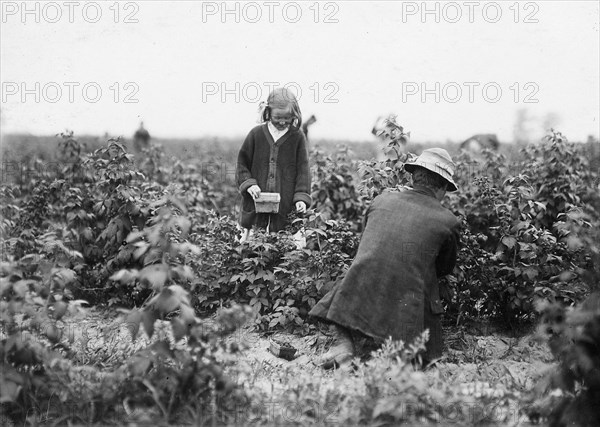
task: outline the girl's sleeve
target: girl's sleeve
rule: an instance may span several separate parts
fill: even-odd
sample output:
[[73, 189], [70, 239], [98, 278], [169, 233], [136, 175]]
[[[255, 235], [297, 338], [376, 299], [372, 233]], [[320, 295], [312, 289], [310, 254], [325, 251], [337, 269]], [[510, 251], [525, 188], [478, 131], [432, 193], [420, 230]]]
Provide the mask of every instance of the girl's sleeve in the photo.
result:
[[254, 139], [253, 134], [251, 131], [247, 136], [239, 152], [238, 157], [236, 171], [236, 180], [240, 193], [242, 193], [248, 189], [251, 185], [259, 185], [256, 179], [251, 176], [251, 167], [254, 151]]
[[300, 132], [301, 138], [297, 150], [297, 162], [295, 188], [293, 203], [300, 201], [304, 202], [306, 204], [307, 208], [311, 206], [312, 200], [310, 193], [311, 189], [311, 181], [308, 157], [306, 146], [306, 140], [302, 132]]

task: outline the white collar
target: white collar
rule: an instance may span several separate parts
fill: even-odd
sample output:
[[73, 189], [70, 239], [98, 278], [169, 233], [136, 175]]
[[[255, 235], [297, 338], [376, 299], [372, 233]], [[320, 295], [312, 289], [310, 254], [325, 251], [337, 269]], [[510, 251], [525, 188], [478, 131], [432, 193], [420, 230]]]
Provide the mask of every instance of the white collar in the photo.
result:
[[289, 126], [283, 130], [279, 130], [269, 121], [267, 125], [268, 127], [269, 132], [271, 135], [274, 141], [275, 142], [288, 132], [289, 128]]

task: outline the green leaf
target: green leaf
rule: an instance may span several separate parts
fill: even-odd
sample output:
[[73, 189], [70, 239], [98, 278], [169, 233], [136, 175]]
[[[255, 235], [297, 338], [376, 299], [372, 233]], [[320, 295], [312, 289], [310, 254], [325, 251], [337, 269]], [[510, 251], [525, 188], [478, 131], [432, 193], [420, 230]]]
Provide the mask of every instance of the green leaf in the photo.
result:
[[156, 312], [155, 314], [153, 310], [144, 310], [142, 316], [142, 320], [144, 328], [149, 338], [151, 338], [153, 334], [154, 330], [154, 325], [156, 318]]
[[178, 208], [181, 212], [185, 214], [187, 211], [184, 201], [176, 197], [170, 197], [169, 200], [172, 204]]
[[37, 282], [30, 280], [20, 280], [12, 284], [12, 288], [16, 295], [17, 294], [19, 297], [24, 298], [26, 294], [26, 293], [29, 289], [29, 285]]
[[57, 327], [54, 323], [45, 327], [44, 332], [46, 336], [51, 342], [56, 343], [60, 341], [62, 334], [62, 330]]
[[196, 319], [194, 309], [187, 304], [181, 304], [180, 307], [180, 316], [186, 323], [190, 325], [194, 323]]
[[172, 290], [168, 288], [164, 288], [158, 296], [157, 296], [152, 305], [160, 314], [164, 315], [169, 313], [177, 309], [180, 305], [180, 299], [174, 295]]
[[562, 282], [569, 282], [576, 278], [577, 278], [577, 274], [575, 272], [569, 271], [565, 271], [559, 274], [559, 280]]
[[186, 265], [182, 265], [184, 266], [177, 266], [172, 268], [172, 270], [175, 276], [179, 279], [183, 281], [189, 281], [193, 280], [194, 276], [193, 270], [192, 270], [190, 266]]
[[20, 393], [22, 387], [14, 382], [5, 379], [3, 375], [1, 380], [2, 386], [0, 393], [0, 403], [7, 403], [16, 401]]
[[55, 270], [53, 276], [53, 280], [60, 285], [63, 286], [67, 285], [74, 281], [76, 277], [76, 273], [70, 269], [63, 268]]
[[162, 252], [160, 249], [156, 248], [152, 248], [147, 251], [147, 253], [144, 259], [144, 264], [148, 266], [153, 265], [154, 265], [159, 261], [161, 261], [162, 257]]
[[517, 242], [516, 238], [515, 238], [511, 236], [506, 236], [502, 238], [502, 242], [508, 249], [512, 249], [516, 244]]
[[136, 339], [139, 329], [142, 318], [142, 312], [137, 309], [133, 309], [128, 315], [126, 320], [127, 326], [131, 328], [132, 342]]
[[63, 301], [56, 301], [53, 306], [54, 308], [54, 317], [58, 320], [60, 320], [65, 314], [68, 308], [68, 303], [67, 303]]
[[187, 235], [191, 226], [191, 222], [187, 218], [183, 217], [178, 217], [176, 220], [177, 225], [179, 226], [182, 231], [182, 236], [183, 238], [187, 237]]
[[154, 343], [150, 346], [149, 345], [148, 349], [154, 351], [158, 354], [162, 355], [163, 356], [172, 358], [173, 356], [173, 351], [172, 351], [168, 342], [164, 340], [161, 340]]
[[150, 245], [146, 243], [141, 243], [143, 244], [136, 243], [136, 248], [133, 253], [134, 260], [138, 260], [147, 252], [150, 247]]
[[140, 280], [150, 283], [151, 287], [156, 290], [161, 290], [167, 280], [168, 276], [168, 266], [163, 264], [154, 264], [143, 268], [140, 272], [139, 275]]
[[129, 283], [138, 277], [138, 270], [132, 269], [123, 269], [113, 274], [109, 279], [115, 281], [117, 281], [123, 284], [125, 284]]
[[174, 318], [171, 320], [171, 324], [175, 340], [178, 341], [184, 337], [185, 337], [188, 332], [188, 323], [182, 319], [178, 318]]
[[533, 281], [539, 274], [539, 270], [537, 267], [529, 266], [530, 267], [526, 267], [523, 271], [523, 275], [527, 276], [529, 280]]
[[134, 377], [144, 377], [147, 373], [150, 368], [151, 360], [146, 357], [137, 356], [129, 359], [128, 362], [128, 366], [131, 373]]
[[184, 288], [179, 285], [170, 285], [168, 288], [177, 299], [181, 302], [187, 302], [188, 298], [188, 293]]
[[128, 243], [136, 242], [143, 239], [144, 233], [140, 231], [130, 232], [126, 240], [127, 244]]

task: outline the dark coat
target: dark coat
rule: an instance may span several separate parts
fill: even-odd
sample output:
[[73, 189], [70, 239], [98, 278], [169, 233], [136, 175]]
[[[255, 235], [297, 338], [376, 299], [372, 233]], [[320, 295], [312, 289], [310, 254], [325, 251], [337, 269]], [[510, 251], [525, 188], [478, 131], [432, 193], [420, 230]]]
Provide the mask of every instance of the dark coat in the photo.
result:
[[[292, 126], [278, 141], [274, 142], [266, 123], [252, 128], [239, 151], [236, 172], [236, 178], [242, 198], [241, 217], [240, 222], [243, 228], [251, 228], [255, 225], [265, 229], [270, 219], [269, 231], [281, 231], [287, 223], [287, 216], [294, 208], [297, 201], [305, 201], [307, 208], [311, 206], [310, 186], [311, 188], [309, 165], [304, 134], [298, 129]], [[248, 187], [257, 184], [263, 192], [278, 192], [281, 197], [280, 205], [278, 214], [256, 214], [253, 200], [247, 191]]]
[[430, 328], [430, 339], [427, 345], [426, 358], [430, 359], [441, 356], [443, 344], [440, 316], [443, 311], [439, 293], [438, 278], [451, 272], [455, 264], [457, 252], [459, 221], [450, 211], [444, 208], [429, 189], [421, 187], [400, 192], [386, 192], [375, 198], [366, 215], [366, 223], [356, 256], [344, 279], [339, 283], [313, 307], [309, 314], [360, 332], [373, 338], [382, 339], [389, 337], [409, 343], [426, 328]]

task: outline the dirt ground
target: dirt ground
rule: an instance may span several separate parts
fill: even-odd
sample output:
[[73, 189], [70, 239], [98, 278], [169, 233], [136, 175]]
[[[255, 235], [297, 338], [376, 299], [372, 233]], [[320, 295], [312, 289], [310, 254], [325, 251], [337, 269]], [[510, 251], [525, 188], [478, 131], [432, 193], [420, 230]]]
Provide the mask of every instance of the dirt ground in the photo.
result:
[[[510, 376], [525, 389], [530, 389], [538, 374], [552, 365], [552, 356], [548, 348], [531, 334], [516, 338], [497, 333], [490, 335], [476, 335], [463, 328], [445, 328], [445, 340], [446, 348], [443, 356], [434, 367], [427, 370], [428, 375], [439, 371], [447, 380], [458, 383], [469, 383], [487, 375], [491, 377]], [[327, 350], [332, 340], [331, 333], [325, 329], [306, 336], [284, 332], [270, 334], [254, 331], [252, 326], [245, 326], [226, 339], [238, 342], [243, 350], [229, 361], [249, 369], [253, 376], [249, 379], [239, 378], [243, 382], [250, 380], [253, 386], [265, 389], [277, 388], [277, 381], [270, 381], [275, 377], [298, 374], [305, 375], [311, 374], [326, 378], [330, 375], [315, 364], [318, 357]], [[114, 314], [93, 310], [83, 318], [70, 317], [63, 325], [63, 333], [72, 341], [71, 345], [80, 363], [85, 364], [92, 362], [101, 366], [113, 366], [157, 339], [171, 337], [169, 322], [157, 321], [155, 336], [151, 341], [141, 329], [137, 339], [132, 342], [129, 328]], [[275, 356], [269, 349], [273, 341], [287, 343], [298, 351], [292, 361]]]
[[[446, 339], [446, 349], [443, 356], [435, 366], [425, 371], [428, 376], [439, 375], [447, 381], [451, 383], [468, 385], [482, 380], [493, 381], [503, 378], [509, 379], [512, 386], [517, 385], [521, 391], [530, 390], [541, 373], [552, 367], [552, 356], [547, 346], [539, 341], [533, 333], [517, 338], [512, 338], [498, 334], [483, 336], [472, 335], [464, 330], [453, 328], [445, 331]], [[313, 335], [302, 336], [284, 332], [279, 332], [269, 336], [246, 328], [229, 339], [236, 339], [246, 347], [236, 361], [238, 365], [245, 365], [252, 374], [250, 378], [239, 378], [239, 382], [251, 387], [258, 387], [267, 392], [275, 392], [279, 384], [287, 384], [285, 376], [308, 375], [327, 381], [334, 376], [315, 365], [318, 356], [326, 351], [332, 340], [330, 333], [321, 331]], [[289, 361], [276, 356], [269, 350], [272, 340], [288, 343], [297, 350], [295, 358]]]
[[[489, 335], [478, 335], [476, 331], [453, 327], [445, 329], [446, 348], [443, 357], [432, 367], [425, 370], [421, 377], [433, 386], [441, 384], [451, 394], [466, 396], [474, 401], [491, 393], [500, 393], [511, 397], [508, 405], [518, 406], [522, 396], [532, 389], [542, 374], [553, 367], [552, 356], [546, 345], [538, 341], [533, 333], [516, 338], [497, 333]], [[238, 343], [241, 351], [236, 354], [222, 354], [225, 371], [233, 382], [242, 387], [257, 399], [275, 401], [291, 391], [316, 389], [315, 396], [326, 396], [330, 391], [365, 386], [352, 370], [327, 371], [315, 365], [317, 358], [328, 349], [333, 337], [327, 328], [308, 335], [281, 332], [267, 334], [253, 330], [252, 326], [245, 326], [226, 339]], [[94, 365], [108, 369], [126, 363], [127, 358], [157, 339], [172, 339], [169, 322], [157, 321], [154, 336], [150, 340], [141, 328], [137, 339], [133, 343], [129, 328], [113, 313], [92, 309], [89, 314], [78, 319], [72, 317], [63, 322], [64, 332], [71, 342], [75, 364], [80, 365]], [[288, 344], [298, 350], [292, 361], [275, 356], [270, 350], [272, 341]], [[501, 423], [519, 426], [529, 424], [526, 416], [517, 409], [518, 416], [510, 423]]]

